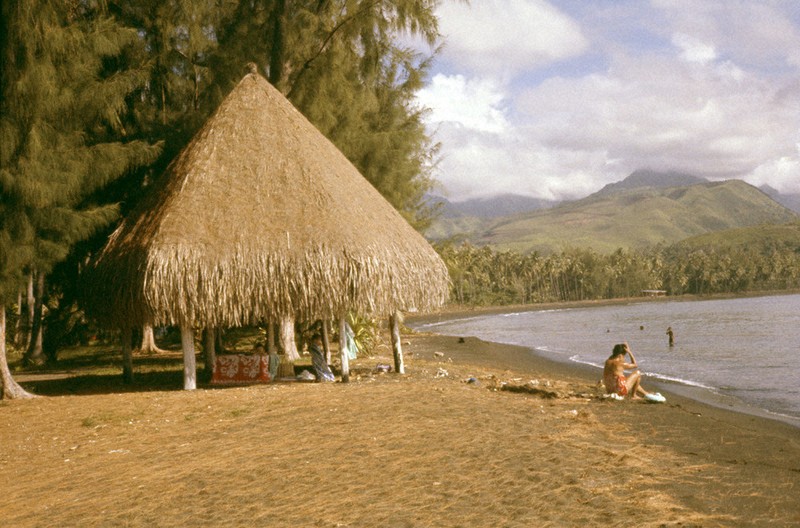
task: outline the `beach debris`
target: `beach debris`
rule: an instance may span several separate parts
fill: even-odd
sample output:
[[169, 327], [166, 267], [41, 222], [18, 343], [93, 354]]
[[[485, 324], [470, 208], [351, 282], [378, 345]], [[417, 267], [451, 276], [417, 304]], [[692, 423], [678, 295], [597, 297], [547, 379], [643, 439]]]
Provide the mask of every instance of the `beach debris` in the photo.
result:
[[379, 364], [375, 366], [374, 372], [379, 373], [384, 373], [391, 372], [392, 368], [392, 366], [388, 364]]
[[434, 352], [434, 356], [437, 357], [444, 357], [444, 353], [440, 352], [436, 351], [438, 352]]
[[448, 371], [442, 368], [438, 368], [434, 378], [437, 378], [448, 377], [449, 375]]
[[478, 386], [480, 385], [480, 382], [476, 377], [472, 376], [474, 377], [469, 377], [464, 380], [464, 384], [465, 383]]
[[664, 396], [659, 393], [650, 393], [645, 395], [645, 401], [652, 403], [663, 403], [667, 400]]
[[557, 392], [547, 390], [539, 388], [538, 386], [527, 383], [523, 385], [510, 384], [508, 383], [503, 383], [500, 387], [501, 390], [518, 393], [524, 393], [533, 395], [547, 399], [554, 399], [559, 397]]
[[304, 369], [301, 373], [297, 375], [297, 379], [303, 381], [315, 381], [316, 377], [309, 371]]

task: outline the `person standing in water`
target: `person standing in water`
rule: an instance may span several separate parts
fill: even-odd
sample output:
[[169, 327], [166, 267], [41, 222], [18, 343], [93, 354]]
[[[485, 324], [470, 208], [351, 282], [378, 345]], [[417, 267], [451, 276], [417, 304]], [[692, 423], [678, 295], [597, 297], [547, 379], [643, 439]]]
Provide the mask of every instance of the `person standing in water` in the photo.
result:
[[672, 329], [670, 325], [666, 332], [667, 337], [668, 335], [669, 342], [669, 346], [672, 347], [674, 346], [674, 334]]
[[[638, 369], [638, 365], [634, 356], [627, 343], [622, 343], [614, 346], [611, 356], [605, 361], [603, 375], [603, 383], [606, 389], [607, 393], [634, 399], [646, 398], [655, 401], [663, 401], [663, 397], [658, 393], [650, 393], [641, 387], [641, 373], [636, 370], [626, 377], [625, 370], [629, 370]], [[630, 363], [625, 361], [626, 355], [630, 356]]]

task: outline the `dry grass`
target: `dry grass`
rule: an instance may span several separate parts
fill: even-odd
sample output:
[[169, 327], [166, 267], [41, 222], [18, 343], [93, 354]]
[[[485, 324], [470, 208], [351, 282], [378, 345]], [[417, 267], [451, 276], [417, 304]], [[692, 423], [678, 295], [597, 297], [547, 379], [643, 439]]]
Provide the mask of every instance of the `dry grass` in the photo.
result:
[[[354, 382], [347, 385], [294, 383], [193, 391], [159, 390], [57, 396], [29, 401], [0, 403], [0, 504], [4, 526], [431, 526], [595, 526], [617, 524], [622, 518], [637, 526], [737, 526], [739, 520], [713, 508], [714, 501], [692, 506], [685, 496], [731, 492], [724, 484], [732, 470], [645, 442], [623, 421], [613, 428], [604, 426], [614, 405], [584, 395], [593, 388], [560, 379], [547, 382], [558, 397], [546, 400], [532, 395], [493, 390], [499, 379], [510, 379], [511, 373], [450, 363], [444, 358], [431, 359], [431, 343], [424, 338], [410, 338], [407, 376], [371, 374], [369, 367], [388, 358], [375, 358], [354, 363]], [[481, 379], [479, 385], [463, 383], [469, 375]]]

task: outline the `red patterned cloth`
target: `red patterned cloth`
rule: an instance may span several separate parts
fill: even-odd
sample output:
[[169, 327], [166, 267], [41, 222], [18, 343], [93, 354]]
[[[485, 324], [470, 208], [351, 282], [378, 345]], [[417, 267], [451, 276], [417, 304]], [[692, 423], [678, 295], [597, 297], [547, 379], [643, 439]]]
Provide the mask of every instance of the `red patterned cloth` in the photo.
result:
[[211, 382], [213, 384], [235, 384], [262, 383], [271, 381], [269, 370], [269, 355], [230, 354], [232, 355], [217, 355], [214, 365]]

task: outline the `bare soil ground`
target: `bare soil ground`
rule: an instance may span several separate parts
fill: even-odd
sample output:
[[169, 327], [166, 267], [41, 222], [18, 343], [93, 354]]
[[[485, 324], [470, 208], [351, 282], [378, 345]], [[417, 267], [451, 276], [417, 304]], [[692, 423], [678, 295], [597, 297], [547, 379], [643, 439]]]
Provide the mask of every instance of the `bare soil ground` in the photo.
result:
[[[384, 356], [356, 360], [351, 384], [286, 383], [180, 391], [180, 370], [140, 376], [134, 391], [124, 388], [118, 375], [82, 377], [80, 368], [62, 378], [45, 373], [24, 377], [23, 385], [50, 396], [28, 401], [0, 402], [0, 516], [3, 526], [319, 526], [323, 527], [578, 526], [625, 525], [648, 526], [800, 526], [800, 431], [783, 424], [715, 409], [670, 395], [668, 404], [653, 405], [605, 400], [593, 380], [534, 358], [522, 349], [467, 339], [418, 334], [404, 337], [407, 375], [373, 373], [376, 364], [392, 362]], [[136, 362], [155, 361], [137, 356]]]

